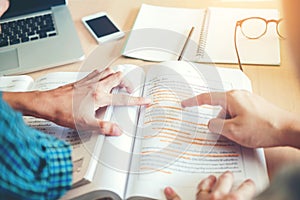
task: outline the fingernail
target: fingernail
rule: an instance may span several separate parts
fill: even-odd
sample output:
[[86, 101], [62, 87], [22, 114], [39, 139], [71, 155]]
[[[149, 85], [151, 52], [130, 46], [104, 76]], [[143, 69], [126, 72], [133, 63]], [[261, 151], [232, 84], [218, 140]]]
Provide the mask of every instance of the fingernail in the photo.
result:
[[174, 195], [174, 190], [170, 187], [166, 187], [165, 190], [165, 194], [168, 196], [170, 196]]

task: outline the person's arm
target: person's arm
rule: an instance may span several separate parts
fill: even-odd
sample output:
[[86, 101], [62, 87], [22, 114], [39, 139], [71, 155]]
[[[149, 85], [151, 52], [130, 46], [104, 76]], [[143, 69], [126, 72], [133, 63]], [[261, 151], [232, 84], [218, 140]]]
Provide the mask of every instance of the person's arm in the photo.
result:
[[145, 99], [141, 97], [131, 97], [127, 95], [117, 94], [111, 94], [111, 90], [115, 87], [125, 87], [129, 93], [131, 91], [130, 84], [125, 80], [123, 80], [122, 73], [118, 72], [114, 73], [109, 68], [101, 72], [96, 70], [81, 80], [52, 90], [46, 91], [18, 92], [3, 92], [3, 99], [13, 108], [23, 113], [23, 115], [28, 115], [45, 119], [55, 122], [56, 124], [80, 130], [98, 130], [101, 134], [116, 135], [120, 135], [122, 132], [117, 125], [110, 122], [103, 121], [95, 117], [97, 110], [110, 105], [125, 105], [129, 106], [136, 105], [144, 105], [152, 102], [148, 99]]
[[47, 98], [46, 97], [47, 92], [35, 91], [31, 91], [29, 92], [2, 92], [3, 94], [3, 100], [4, 100], [14, 109], [20, 111], [23, 115], [28, 116], [42, 117], [46, 115], [51, 115], [51, 111], [52, 111], [51, 107], [53, 106], [51, 100]]
[[57, 199], [63, 195], [71, 186], [72, 182], [72, 170], [71, 147], [66, 143], [52, 136], [42, 133], [27, 126], [24, 122], [21, 113], [13, 111], [8, 104], [2, 100], [2, 96], [0, 92], [0, 167], [1, 171], [0, 176], [0, 193], [1, 199]]
[[204, 93], [192, 98], [182, 101], [182, 107], [195, 106], [199, 106], [204, 104], [215, 105], [220, 105], [223, 109], [218, 117], [210, 120], [208, 126], [209, 130], [213, 132], [219, 133], [236, 142], [244, 146], [254, 148], [261, 147], [290, 146], [300, 148], [300, 118], [291, 113], [279, 108], [263, 99], [263, 98], [250, 92], [237, 90], [235, 91], [231, 91], [224, 93], [220, 92]]

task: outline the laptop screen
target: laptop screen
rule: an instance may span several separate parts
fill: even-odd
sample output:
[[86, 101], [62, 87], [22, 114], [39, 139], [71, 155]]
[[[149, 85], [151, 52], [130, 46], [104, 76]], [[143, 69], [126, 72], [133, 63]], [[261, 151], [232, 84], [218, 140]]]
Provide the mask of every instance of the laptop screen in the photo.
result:
[[2, 19], [19, 16], [21, 15], [28, 14], [35, 12], [47, 10], [52, 7], [55, 6], [60, 5], [64, 5], [66, 4], [65, 0], [10, 0], [10, 5], [8, 9], [4, 15], [0, 18]]

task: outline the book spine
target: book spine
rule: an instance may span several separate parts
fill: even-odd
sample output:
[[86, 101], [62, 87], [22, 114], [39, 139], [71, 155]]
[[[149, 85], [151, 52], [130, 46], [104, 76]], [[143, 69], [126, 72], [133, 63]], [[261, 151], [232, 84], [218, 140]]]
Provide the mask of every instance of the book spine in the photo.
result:
[[205, 10], [202, 24], [201, 29], [198, 45], [198, 47], [196, 55], [197, 57], [202, 58], [204, 57], [206, 45], [207, 37], [208, 33], [209, 19], [210, 16], [208, 10]]

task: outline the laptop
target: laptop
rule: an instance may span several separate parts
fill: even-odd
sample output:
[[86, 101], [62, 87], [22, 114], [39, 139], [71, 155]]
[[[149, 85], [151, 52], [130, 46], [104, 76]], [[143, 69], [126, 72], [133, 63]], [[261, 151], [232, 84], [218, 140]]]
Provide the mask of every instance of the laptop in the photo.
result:
[[0, 75], [21, 74], [40, 70], [77, 61], [84, 58], [84, 54], [68, 8], [66, 0], [10, 0], [10, 6], [5, 14], [0, 19], [1, 30], [0, 37]]

